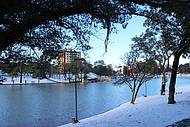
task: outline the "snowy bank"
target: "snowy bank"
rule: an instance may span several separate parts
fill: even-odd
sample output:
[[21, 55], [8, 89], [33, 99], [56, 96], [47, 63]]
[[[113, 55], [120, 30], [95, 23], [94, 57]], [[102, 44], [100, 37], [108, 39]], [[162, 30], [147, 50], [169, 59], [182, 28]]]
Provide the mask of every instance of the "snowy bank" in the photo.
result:
[[158, 95], [145, 98], [146, 97], [141, 97], [137, 99], [136, 103], [133, 105], [129, 103], [125, 103], [114, 109], [104, 113], [88, 118], [80, 120], [79, 119], [79, 123], [75, 124], [68, 124], [60, 126], [61, 127], [163, 127], [186, 118], [190, 118], [190, 86], [184, 86], [186, 87], [182, 87], [176, 88], [176, 93], [175, 98], [177, 102], [177, 103], [172, 105], [168, 104], [167, 105], [167, 101], [168, 95], [162, 96]]
[[2, 77], [6, 79], [1, 83], [5, 85], [18, 84], [35, 84], [42, 83], [46, 84], [51, 83], [55, 83], [57, 82], [46, 79], [41, 79], [33, 78], [30, 76], [23, 76], [22, 81], [22, 83], [20, 83], [20, 77], [15, 77], [13, 78], [7, 75], [6, 75]]

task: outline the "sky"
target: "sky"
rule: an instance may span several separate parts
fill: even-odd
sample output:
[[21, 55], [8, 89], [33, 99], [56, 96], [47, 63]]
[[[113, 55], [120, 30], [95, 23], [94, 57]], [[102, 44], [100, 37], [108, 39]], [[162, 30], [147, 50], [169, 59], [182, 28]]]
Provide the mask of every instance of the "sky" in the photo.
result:
[[[89, 51], [88, 52], [88, 56], [87, 60], [90, 61], [91, 64], [94, 64], [95, 61], [100, 60], [104, 60], [104, 61], [108, 66], [108, 64], [112, 64], [113, 68], [115, 68], [118, 66], [123, 65], [121, 58], [124, 54], [130, 50], [130, 45], [132, 42], [131, 40], [133, 37], [141, 35], [145, 30], [145, 26], [144, 28], [143, 25], [145, 18], [136, 16], [134, 16], [129, 22], [129, 23], [126, 29], [123, 29], [121, 25], [118, 25], [117, 27], [118, 31], [116, 35], [116, 33], [111, 34], [110, 38], [110, 42], [112, 43], [109, 43], [107, 52], [105, 54], [105, 49], [104, 42], [106, 34], [106, 31], [104, 30], [98, 32], [97, 34], [98, 38], [96, 37], [92, 37], [90, 43], [93, 48]], [[190, 62], [190, 60], [188, 59], [183, 59], [181, 58], [179, 63], [182, 64], [189, 62]], [[173, 58], [173, 56], [170, 61], [170, 64], [172, 64]]]
[[110, 38], [110, 42], [112, 43], [109, 43], [107, 52], [105, 54], [105, 49], [104, 42], [106, 34], [106, 31], [102, 31], [104, 30], [98, 32], [98, 38], [94, 37], [91, 38], [91, 40], [90, 44], [92, 45], [93, 49], [92, 49], [88, 52], [88, 56], [91, 57], [86, 60], [88, 60], [92, 63], [90, 64], [94, 64], [95, 61], [100, 60], [105, 60], [103, 61], [107, 64], [111, 64], [114, 66], [112, 67], [122, 65], [121, 57], [127, 52], [130, 50], [131, 39], [136, 36], [142, 34], [142, 33], [145, 29], [143, 26], [144, 18], [140, 17], [133, 17], [129, 22], [129, 23], [126, 29], [123, 29], [121, 25], [119, 25], [117, 26], [118, 30], [117, 34], [115, 33], [111, 34]]

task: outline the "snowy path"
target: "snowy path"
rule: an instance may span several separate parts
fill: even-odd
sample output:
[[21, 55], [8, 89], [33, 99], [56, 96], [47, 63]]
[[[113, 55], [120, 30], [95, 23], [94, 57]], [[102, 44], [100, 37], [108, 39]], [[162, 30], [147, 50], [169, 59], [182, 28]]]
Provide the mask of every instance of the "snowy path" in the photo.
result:
[[164, 127], [186, 118], [190, 118], [190, 86], [184, 86], [186, 87], [176, 88], [177, 93], [175, 96], [177, 103], [173, 105], [171, 105], [167, 104], [167, 95], [163, 96], [158, 96], [160, 95], [145, 98], [141, 97], [137, 99], [136, 104], [132, 105], [133, 104], [126, 103], [114, 109], [104, 113], [88, 118], [82, 120], [81, 119], [79, 123], [75, 124], [70, 124], [59, 126], [62, 127]]

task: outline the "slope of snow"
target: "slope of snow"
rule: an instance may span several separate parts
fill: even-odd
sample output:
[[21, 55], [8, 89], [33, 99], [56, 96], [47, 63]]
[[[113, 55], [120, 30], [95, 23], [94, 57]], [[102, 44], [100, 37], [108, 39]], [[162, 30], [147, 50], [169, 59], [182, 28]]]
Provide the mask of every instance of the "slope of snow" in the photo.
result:
[[[69, 80], [59, 79], [52, 78], [48, 78], [49, 80], [57, 83], [69, 83]], [[73, 80], [74, 80], [74, 79], [73, 78]]]
[[136, 103], [133, 105], [129, 103], [127, 103], [123, 104], [116, 108], [107, 112], [88, 118], [79, 121], [79, 123], [75, 124], [68, 124], [60, 126], [61, 127], [163, 127], [171, 124], [175, 122], [186, 118], [190, 118], [190, 86], [184, 86], [186, 87], [182, 87], [176, 88], [176, 91], [175, 98], [177, 102], [176, 104], [167, 104], [167, 101], [168, 95], [162, 96], [158, 95], [150, 97], [144, 98], [146, 97], [141, 97], [137, 99]]

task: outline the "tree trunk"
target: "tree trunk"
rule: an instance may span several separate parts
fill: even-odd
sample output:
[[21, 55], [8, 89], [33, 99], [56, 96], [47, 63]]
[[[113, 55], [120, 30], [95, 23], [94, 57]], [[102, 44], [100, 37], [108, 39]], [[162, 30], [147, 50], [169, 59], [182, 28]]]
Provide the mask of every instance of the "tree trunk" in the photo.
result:
[[161, 95], [165, 95], [165, 91], [166, 81], [166, 73], [167, 72], [163, 71], [162, 76], [162, 82], [161, 91]]
[[64, 79], [65, 81], [67, 77], [67, 73], [65, 72], [64, 72]]
[[23, 66], [21, 61], [20, 64], [20, 85], [22, 83], [22, 79], [23, 71]]
[[180, 53], [176, 53], [175, 55], [174, 53], [174, 59], [172, 69], [170, 81], [169, 90], [168, 104], [173, 104], [177, 102], [174, 100], [175, 88], [176, 81], [177, 71], [179, 63], [179, 59], [181, 54]]
[[170, 64], [169, 66], [170, 61], [169, 63], [169, 59], [168, 57], [167, 63], [166, 72], [168, 72], [170, 68]]
[[142, 84], [140, 82], [136, 90], [134, 98], [134, 103], [136, 99], [136, 98], [138, 94], [138, 92], [140, 88], [140, 87]]
[[131, 104], [134, 104], [135, 100], [135, 92], [136, 91], [132, 90], [132, 95], [131, 100]]

